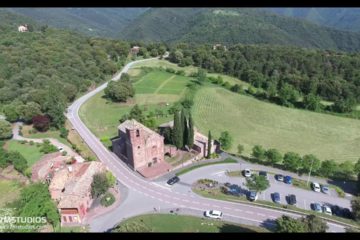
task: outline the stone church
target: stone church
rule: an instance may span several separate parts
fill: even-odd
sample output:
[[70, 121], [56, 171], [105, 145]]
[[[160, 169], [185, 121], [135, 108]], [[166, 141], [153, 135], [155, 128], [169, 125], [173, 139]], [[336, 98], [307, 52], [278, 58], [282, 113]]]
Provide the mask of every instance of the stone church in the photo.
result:
[[164, 137], [153, 131], [135, 120], [127, 120], [118, 126], [118, 138], [112, 140], [113, 152], [129, 165], [135, 170], [145, 167], [150, 167], [156, 164], [164, 162]]
[[[160, 175], [171, 170], [172, 169], [171, 165], [164, 160], [165, 154], [171, 157], [182, 151], [173, 146], [164, 144], [164, 137], [156, 132], [150, 129], [133, 119], [131, 120], [127, 120], [118, 126], [118, 137], [112, 140], [112, 151], [123, 161], [134, 170], [138, 172], [145, 177], [149, 178]], [[193, 151], [197, 152], [196, 159], [197, 159], [207, 156], [208, 138], [195, 129], [194, 134], [194, 145], [192, 149]], [[168, 122], [159, 126], [160, 132], [161, 134], [165, 128], [173, 128], [173, 121]], [[219, 147], [218, 143], [213, 140], [212, 142], [211, 153], [216, 152]]]

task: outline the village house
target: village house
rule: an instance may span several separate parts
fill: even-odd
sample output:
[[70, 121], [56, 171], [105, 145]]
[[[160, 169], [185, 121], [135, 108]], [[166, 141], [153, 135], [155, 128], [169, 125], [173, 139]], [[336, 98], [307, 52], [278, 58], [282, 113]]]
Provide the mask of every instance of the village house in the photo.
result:
[[131, 49], [131, 53], [135, 55], [137, 55], [139, 53], [140, 47], [138, 46], [133, 46]]
[[227, 50], [227, 49], [225, 45], [223, 46], [220, 44], [216, 44], [214, 45], [213, 46], [213, 50], [214, 50], [221, 48], [219, 49], [223, 48], [226, 52]]
[[21, 32], [28, 32], [28, 25], [26, 24], [22, 25], [21, 24], [18, 28], [18, 31]]
[[93, 176], [98, 173], [103, 172], [106, 170], [105, 166], [99, 162], [87, 162], [83, 163], [76, 163], [65, 167], [57, 171], [52, 178], [49, 187], [51, 198], [57, 202], [57, 207], [59, 211], [61, 219], [61, 225], [77, 225], [81, 224], [84, 217], [87, 213], [93, 201], [91, 194], [91, 185], [93, 180]]

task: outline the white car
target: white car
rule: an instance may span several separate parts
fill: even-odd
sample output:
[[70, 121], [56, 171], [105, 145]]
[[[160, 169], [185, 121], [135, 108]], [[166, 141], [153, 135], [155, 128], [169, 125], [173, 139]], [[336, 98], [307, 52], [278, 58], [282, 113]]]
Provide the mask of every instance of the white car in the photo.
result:
[[245, 169], [244, 172], [244, 176], [247, 177], [251, 177], [252, 173], [251, 175], [251, 170], [249, 169]]
[[315, 182], [313, 182], [312, 185], [313, 190], [316, 192], [320, 192], [321, 191], [320, 184]]
[[323, 205], [323, 213], [327, 214], [328, 215], [332, 215], [332, 211], [330, 207], [327, 205]]
[[63, 147], [58, 147], [58, 149], [61, 153], [62, 152], [64, 151]]
[[215, 219], [221, 219], [223, 215], [224, 214], [220, 211], [214, 210], [207, 210], [209, 211], [205, 211], [204, 215], [207, 217]]

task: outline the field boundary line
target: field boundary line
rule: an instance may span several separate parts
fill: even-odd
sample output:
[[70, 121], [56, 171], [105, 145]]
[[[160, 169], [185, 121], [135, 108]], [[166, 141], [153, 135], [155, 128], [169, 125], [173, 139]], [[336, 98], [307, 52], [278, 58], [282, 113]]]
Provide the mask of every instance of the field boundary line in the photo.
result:
[[170, 80], [176, 77], [176, 75], [174, 75], [172, 76], [167, 79], [162, 83], [160, 85], [155, 91], [154, 94], [157, 94]]

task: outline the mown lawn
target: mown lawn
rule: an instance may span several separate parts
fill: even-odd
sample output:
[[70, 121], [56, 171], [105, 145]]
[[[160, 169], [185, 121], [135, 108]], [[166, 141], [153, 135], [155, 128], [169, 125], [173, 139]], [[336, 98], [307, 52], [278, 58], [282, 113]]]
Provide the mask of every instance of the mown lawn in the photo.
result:
[[0, 208], [5, 207], [6, 203], [12, 202], [17, 199], [20, 193], [21, 187], [16, 181], [5, 180], [1, 179], [0, 182]]
[[222, 131], [229, 131], [233, 138], [233, 142], [230, 152], [237, 153], [237, 145], [241, 144], [245, 146], [245, 154], [249, 155], [253, 146], [259, 144], [267, 148], [275, 148], [284, 153], [288, 151], [293, 151], [302, 155], [307, 154], [314, 154], [322, 160], [331, 159], [341, 162], [346, 160], [357, 161], [360, 155], [360, 121], [358, 120], [301, 110], [287, 108], [257, 100], [255, 98], [233, 93], [225, 89], [218, 87], [204, 87], [198, 91], [194, 99], [195, 103], [192, 110], [195, 124], [202, 132], [206, 132], [210, 130], [215, 138], [219, 137]]
[[45, 153], [40, 152], [40, 148], [42, 147], [37, 147], [36, 144], [32, 145], [28, 144], [30, 143], [22, 144], [18, 141], [14, 140], [11, 140], [7, 142], [5, 146], [8, 150], [9, 151], [16, 151], [20, 152], [22, 156], [26, 159], [29, 167], [30, 167], [38, 161], [44, 154]]
[[[252, 226], [243, 225], [239, 225], [231, 223], [226, 222], [207, 219], [197, 217], [189, 216], [166, 214], [150, 214], [134, 217], [129, 219], [120, 224], [121, 228], [120, 232], [176, 232], [183, 233], [206, 232], [210, 233], [229, 232], [268, 232], [268, 230], [264, 228]], [[116, 229], [112, 232], [117, 232], [120, 230]]]

